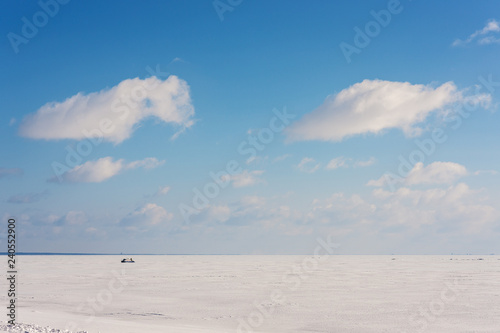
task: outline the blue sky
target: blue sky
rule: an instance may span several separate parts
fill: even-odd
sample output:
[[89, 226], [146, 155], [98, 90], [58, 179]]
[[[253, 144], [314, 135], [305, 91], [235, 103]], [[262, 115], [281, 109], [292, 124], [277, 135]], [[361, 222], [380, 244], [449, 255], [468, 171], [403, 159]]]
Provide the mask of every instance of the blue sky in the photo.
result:
[[312, 253], [319, 237], [330, 237], [340, 244], [337, 252], [357, 254], [498, 253], [500, 235], [498, 129], [500, 17], [494, 16], [500, 5], [494, 1], [449, 3], [412, 1], [368, 1], [319, 3], [272, 1], [121, 2], [111, 3], [44, 0], [30, 3], [9, 1], [1, 4], [1, 92], [0, 209], [4, 220], [14, 216], [18, 222], [19, 250], [48, 252], [211, 253], [261, 254]]

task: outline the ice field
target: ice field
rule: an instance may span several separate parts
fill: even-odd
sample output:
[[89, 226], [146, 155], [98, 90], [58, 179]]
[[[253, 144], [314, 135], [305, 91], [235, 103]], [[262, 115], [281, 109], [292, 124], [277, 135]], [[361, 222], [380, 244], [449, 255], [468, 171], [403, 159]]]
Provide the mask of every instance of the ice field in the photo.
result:
[[[3, 315], [0, 331], [15, 332], [55, 332], [64, 330], [94, 332], [298, 332], [500, 332], [500, 256], [494, 256], [263, 256], [133, 256], [135, 264], [120, 264], [121, 256], [19, 256], [17, 323], [23, 324], [13, 328], [7, 327]], [[7, 295], [2, 293], [2, 303], [7, 304]]]

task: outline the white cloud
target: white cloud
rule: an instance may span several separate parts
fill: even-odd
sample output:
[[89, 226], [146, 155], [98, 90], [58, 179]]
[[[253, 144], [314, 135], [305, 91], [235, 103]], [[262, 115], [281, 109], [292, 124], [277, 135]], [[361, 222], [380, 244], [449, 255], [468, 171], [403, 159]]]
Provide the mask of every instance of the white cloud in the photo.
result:
[[342, 167], [348, 167], [347, 163], [347, 159], [341, 156], [333, 159], [327, 164], [326, 169], [333, 170], [331, 169], [336, 169]]
[[126, 163], [121, 159], [114, 161], [112, 157], [106, 157], [93, 161], [87, 161], [86, 163], [79, 165], [60, 175], [60, 178], [54, 176], [47, 181], [52, 182], [56, 182], [60, 179], [62, 182], [75, 183], [90, 183], [88, 182], [98, 183], [106, 180], [118, 174], [125, 169], [131, 169], [140, 167], [148, 169], [161, 165], [165, 161], [159, 161], [155, 158], [147, 158], [143, 160]]
[[146, 169], [152, 169], [160, 166], [164, 164], [165, 160], [160, 161], [155, 158], [146, 158], [143, 160], [133, 161], [126, 165], [126, 168], [131, 169], [139, 168], [140, 167]]
[[124, 218], [120, 221], [120, 225], [127, 227], [130, 230], [139, 230], [143, 227], [154, 226], [172, 220], [173, 214], [165, 210], [164, 208], [153, 203], [148, 203], [143, 206], [137, 209], [129, 214]]
[[391, 183], [393, 184], [402, 181], [398, 178], [394, 179], [390, 174], [383, 174], [379, 179], [373, 180], [369, 180], [366, 185], [369, 186], [378, 187], [382, 187], [387, 185]]
[[447, 82], [436, 88], [429, 85], [416, 84], [414, 85], [408, 82], [395, 82], [379, 80], [365, 80], [360, 83], [357, 83], [333, 96], [329, 96], [322, 105], [285, 129], [288, 141], [320, 140], [325, 141], [339, 141], [346, 137], [370, 133], [377, 134], [387, 129], [395, 128], [400, 129], [408, 136], [418, 136], [423, 130], [416, 125], [425, 120], [429, 114], [450, 107], [452, 103], [467, 100], [484, 104], [489, 102], [492, 96], [485, 94], [464, 97], [464, 91], [458, 91], [453, 82]]
[[232, 182], [233, 187], [237, 188], [242, 187], [252, 186], [258, 183], [262, 183], [264, 181], [258, 177], [264, 173], [264, 171], [262, 170], [256, 170], [252, 171], [244, 170], [240, 173], [236, 174], [229, 176], [231, 175], [226, 175], [224, 179], [221, 180], [226, 181], [228, 176]]
[[329, 161], [329, 162], [325, 168], [325, 169], [330, 170], [334, 170], [343, 167], [343, 168], [356, 167], [354, 168], [361, 167], [367, 167], [373, 165], [376, 161], [375, 157], [371, 157], [367, 160], [355, 161], [353, 164], [352, 158], [348, 158], [341, 156], [340, 156]]
[[232, 209], [226, 204], [219, 205], [209, 205], [202, 209], [199, 214], [198, 214], [192, 218], [191, 223], [198, 225], [211, 225], [223, 223], [227, 222], [232, 216]]
[[166, 123], [170, 123], [180, 126], [180, 132], [191, 126], [193, 122], [194, 109], [190, 99], [189, 88], [186, 82], [173, 75], [163, 81], [154, 76], [143, 80], [138, 78], [124, 80], [112, 88], [88, 94], [79, 93], [61, 102], [51, 102], [44, 105], [36, 112], [25, 117], [20, 126], [19, 132], [22, 136], [35, 139], [71, 139], [80, 140], [89, 137], [100, 138], [117, 144], [130, 137], [137, 126], [144, 118], [152, 116]]
[[354, 167], [367, 167], [373, 165], [376, 161], [377, 160], [373, 157], [370, 157], [370, 159], [363, 161], [358, 161], [354, 163]]
[[252, 156], [245, 161], [246, 164], [257, 163], [261, 163], [267, 161], [269, 157], [267, 156]]
[[452, 44], [452, 46], [462, 46], [470, 43], [477, 40], [477, 44], [482, 45], [490, 44], [495, 43], [500, 43], [500, 38], [496, 37], [496, 33], [500, 33], [500, 23], [494, 19], [490, 19], [482, 29], [477, 30], [473, 33], [465, 40], [456, 39]]
[[435, 185], [442, 184], [451, 184], [460, 178], [467, 175], [467, 170], [464, 166], [457, 163], [449, 162], [434, 162], [425, 167], [422, 162], [420, 162], [415, 164], [413, 168], [408, 173], [406, 177], [400, 177], [396, 178], [386, 174], [376, 180], [371, 180], [366, 184], [369, 186], [381, 187], [386, 185], [399, 183], [410, 186], [412, 185], [427, 184]]
[[241, 225], [251, 225], [256, 223], [267, 229], [274, 228], [281, 230], [284, 234], [288, 234], [294, 228], [293, 223], [299, 220], [300, 213], [288, 206], [276, 201], [276, 197], [272, 198], [267, 198], [259, 196], [245, 196], [232, 205], [230, 220], [230, 224]]
[[[49, 214], [49, 215], [42, 217], [38, 217], [39, 220], [46, 224], [53, 224], [61, 220], [61, 217], [57, 215], [53, 214]], [[28, 219], [30, 219], [29, 216]]]
[[285, 155], [276, 156], [278, 157], [274, 158], [273, 163], [279, 162], [284, 160], [292, 156], [291, 154], [283, 154]]
[[492, 175], [496, 175], [499, 173], [495, 170], [479, 170], [474, 172], [474, 175], [480, 175], [485, 174]]
[[208, 210], [208, 219], [217, 221], [218, 222], [223, 223], [227, 221], [231, 216], [231, 212], [230, 208], [226, 205], [222, 205], [218, 206], [210, 206]]
[[170, 190], [171, 189], [170, 186], [165, 186], [161, 187], [160, 185], [159, 189], [156, 194], [157, 196], [166, 195]]
[[413, 190], [403, 187], [394, 192], [386, 191], [379, 189], [373, 191], [374, 198], [382, 200], [377, 215], [379, 220], [386, 225], [406, 225], [412, 227], [427, 224], [438, 224], [442, 227], [446, 225], [450, 229], [456, 229], [463, 228], [463, 231], [475, 233], [497, 220], [499, 216], [498, 211], [493, 207], [484, 203], [484, 198], [481, 198], [478, 191], [472, 190], [463, 182], [445, 189], [441, 189]]
[[408, 232], [423, 238], [425, 232], [427, 237], [449, 237], [453, 235], [476, 234], [482, 232], [491, 231], [497, 226], [500, 216], [499, 211], [492, 205], [488, 203], [489, 199], [481, 194], [481, 191], [473, 190], [463, 183], [444, 188], [433, 188], [422, 190], [418, 190], [402, 187], [393, 192], [380, 189], [373, 190], [372, 195], [365, 198], [355, 194], [349, 196], [343, 193], [336, 193], [325, 199], [318, 199], [314, 200], [310, 209], [305, 215], [306, 220], [313, 224], [317, 223], [334, 226], [336, 230], [340, 230], [355, 237], [359, 237], [364, 233], [372, 237], [387, 234], [399, 234], [402, 238], [411, 237]]
[[83, 224], [88, 221], [87, 217], [85, 213], [81, 211], [69, 211], [64, 218], [64, 221], [69, 224], [74, 225], [79, 225]]
[[449, 162], [434, 162], [425, 167], [424, 168], [423, 163], [420, 162], [415, 164], [414, 168], [410, 172], [406, 178], [405, 183], [409, 185], [424, 184], [450, 184], [454, 182], [458, 179], [468, 174], [464, 166], [457, 163]]
[[240, 199], [241, 206], [242, 205], [246, 207], [250, 206], [253, 208], [259, 207], [263, 207], [264, 206], [266, 202], [266, 198], [264, 197], [257, 196], [253, 195], [255, 196], [245, 196]]
[[310, 210], [306, 215], [307, 219], [314, 222], [317, 221], [322, 224], [327, 223], [343, 224], [347, 222], [362, 222], [369, 218], [376, 211], [376, 207], [374, 204], [367, 202], [357, 194], [347, 196], [343, 193], [334, 193], [333, 195], [323, 200], [315, 199]]
[[175, 57], [169, 64], [169, 65], [173, 63], [179, 62], [184, 63], [185, 63], [187, 62], [183, 59], [179, 57]]
[[100, 229], [93, 227], [89, 227], [85, 229], [84, 232], [94, 239], [95, 239], [96, 235], [98, 237], [103, 237], [107, 235], [107, 233], [105, 230], [98, 228]]
[[317, 171], [319, 169], [320, 165], [319, 163], [315, 163], [317, 162], [312, 158], [307, 157], [303, 158], [297, 166], [298, 169], [303, 172], [309, 173], [313, 173]]

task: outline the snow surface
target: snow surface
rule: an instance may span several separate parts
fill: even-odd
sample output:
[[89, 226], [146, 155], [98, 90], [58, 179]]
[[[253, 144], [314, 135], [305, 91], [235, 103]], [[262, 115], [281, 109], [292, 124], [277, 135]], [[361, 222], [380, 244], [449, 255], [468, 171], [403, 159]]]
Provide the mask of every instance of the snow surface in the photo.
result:
[[[119, 256], [18, 256], [18, 304], [16, 321], [21, 324], [10, 328], [5, 321], [0, 322], [0, 331], [7, 332], [135, 332], [242, 332], [432, 332], [500, 332], [500, 256], [211, 256], [133, 256], [135, 264], [122, 264]], [[2, 304], [8, 304], [6, 293], [2, 292]]]

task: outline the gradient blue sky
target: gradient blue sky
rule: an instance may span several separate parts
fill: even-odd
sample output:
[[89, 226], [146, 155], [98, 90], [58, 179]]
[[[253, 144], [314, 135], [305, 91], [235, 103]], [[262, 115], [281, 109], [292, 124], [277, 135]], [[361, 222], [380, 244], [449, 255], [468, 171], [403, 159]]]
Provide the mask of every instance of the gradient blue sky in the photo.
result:
[[[36, 2], [5, 1], [0, 4], [1, 50], [0, 210], [3, 221], [14, 216], [18, 222], [18, 250], [48, 252], [209, 253], [312, 253], [318, 238], [329, 236], [341, 245], [337, 252], [355, 254], [498, 253], [500, 236], [498, 126], [500, 26], [498, 1], [469, 2], [377, 1], [325, 2], [295, 1], [218, 1], [193, 1], [59, 2], [41, 0], [48, 7]], [[268, 133], [277, 112], [294, 116], [285, 130], [275, 132], [253, 159], [243, 151], [249, 138]], [[230, 160], [241, 168], [234, 175], [221, 175], [219, 193], [195, 208], [196, 192], [214, 181], [209, 174], [223, 171]], [[151, 86], [148, 97], [137, 101], [122, 124], [112, 109], [118, 99], [132, 96], [135, 87]], [[93, 130], [110, 116], [115, 128], [96, 146], [81, 133]], [[66, 164], [67, 151], [88, 145], [91, 151], [74, 165]], [[416, 142], [431, 142], [436, 148], [424, 155]], [[357, 46], [357, 52], [345, 57], [341, 45]], [[375, 27], [363, 41], [357, 32]], [[58, 163], [68, 168], [55, 175], [54, 166]], [[372, 10], [387, 21], [376, 23]], [[402, 174], [401, 159], [409, 161]], [[28, 30], [35, 20], [37, 32]], [[432, 139], [437, 130], [441, 139]], [[46, 15], [43, 7], [54, 12]], [[421, 155], [423, 160], [409, 159]]]

